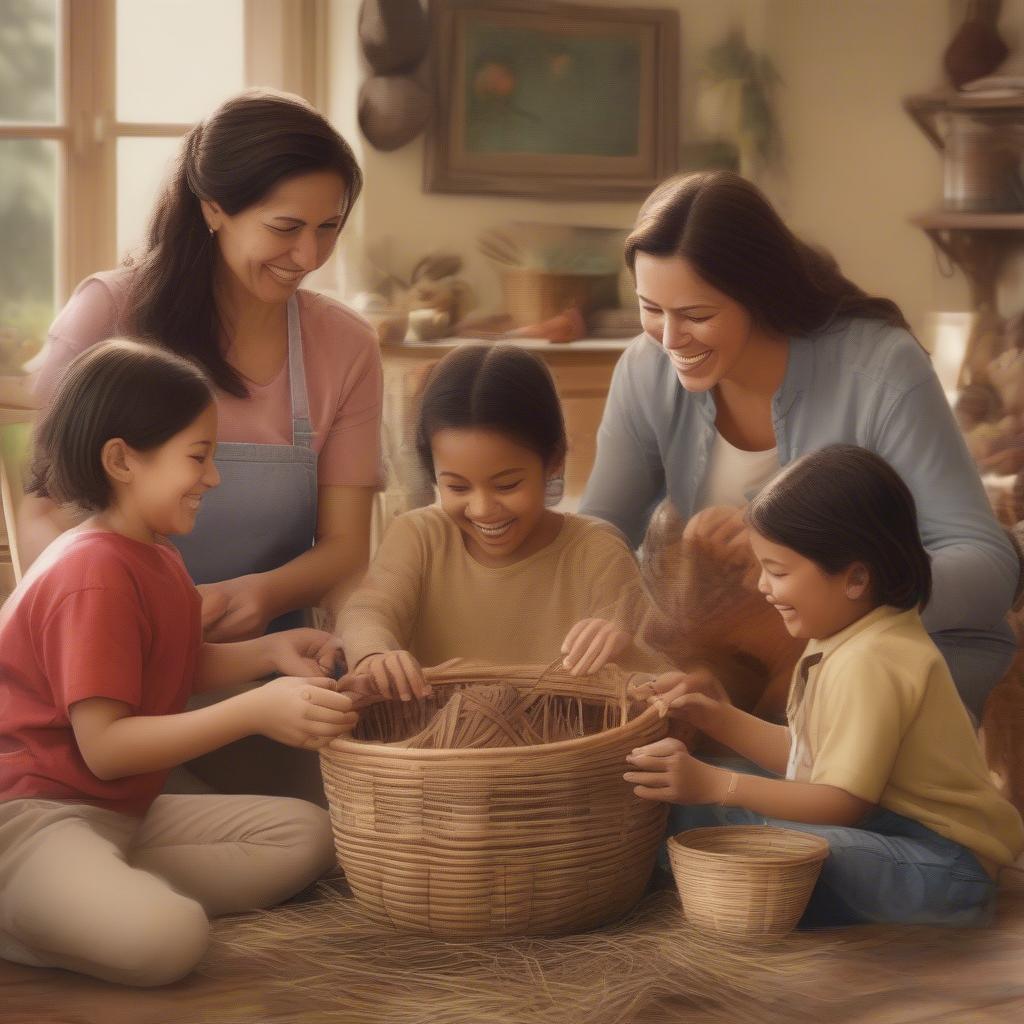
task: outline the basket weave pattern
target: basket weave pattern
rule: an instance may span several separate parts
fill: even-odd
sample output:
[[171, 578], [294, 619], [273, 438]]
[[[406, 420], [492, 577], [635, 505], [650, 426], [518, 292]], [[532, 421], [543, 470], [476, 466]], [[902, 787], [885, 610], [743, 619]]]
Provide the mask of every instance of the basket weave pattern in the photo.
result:
[[[425, 671], [435, 696], [422, 703], [376, 705], [363, 718], [354, 738], [320, 754], [339, 861], [358, 900], [402, 929], [449, 939], [531, 934], [561, 934], [593, 928], [628, 913], [643, 894], [665, 831], [666, 805], [638, 799], [622, 777], [630, 750], [665, 736], [668, 725], [655, 710], [626, 697], [627, 684], [650, 677], [609, 667], [584, 680], [534, 667], [496, 667], [463, 663]], [[576, 708], [580, 727], [595, 733], [544, 745], [458, 749], [419, 749], [402, 745], [459, 687], [499, 681], [548, 696]]]
[[821, 837], [799, 831], [768, 826], [727, 826], [690, 829], [673, 837], [666, 843], [684, 914], [693, 923], [712, 930], [743, 936], [781, 936], [792, 930], [802, 916], [829, 851], [828, 841]]

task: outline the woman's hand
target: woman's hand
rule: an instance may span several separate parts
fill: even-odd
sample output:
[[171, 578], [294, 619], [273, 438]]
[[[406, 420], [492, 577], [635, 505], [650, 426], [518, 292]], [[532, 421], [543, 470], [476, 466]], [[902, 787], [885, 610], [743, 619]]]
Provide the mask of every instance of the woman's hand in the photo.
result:
[[1010, 446], [998, 452], [986, 456], [977, 461], [981, 470], [986, 472], [1004, 475], [1017, 474], [1024, 466], [1024, 446], [1021, 442], [1022, 438], [1017, 438]]
[[359, 675], [366, 675], [370, 677], [377, 692], [389, 699], [398, 698], [403, 701], [430, 696], [433, 690], [424, 677], [419, 663], [408, 651], [400, 650], [369, 655], [362, 659], [355, 668]]
[[263, 574], [252, 574], [212, 584], [201, 584], [197, 588], [202, 599], [202, 619], [205, 641], [219, 643], [250, 639], [263, 635], [272, 616]]
[[344, 660], [339, 639], [327, 632], [311, 628], [299, 628], [268, 635], [264, 638], [268, 645], [270, 657], [275, 671], [283, 675], [308, 677], [322, 675], [335, 679], [344, 666]]
[[690, 517], [683, 530], [683, 540], [704, 548], [717, 564], [724, 569], [724, 575], [749, 589], [757, 590], [759, 568], [750, 546], [747, 526], [741, 509], [725, 506], [714, 506], [701, 510]]
[[721, 802], [725, 797], [729, 774], [691, 756], [683, 743], [679, 739], [667, 738], [634, 750], [625, 760], [636, 770], [626, 772], [622, 778], [634, 785], [634, 794], [641, 798], [678, 804], [704, 804]]
[[563, 665], [574, 677], [596, 672], [609, 662], [628, 649], [633, 638], [610, 621], [599, 618], [587, 618], [578, 622], [570, 629], [561, 648], [561, 652], [564, 656]]
[[319, 749], [338, 736], [350, 733], [359, 719], [355, 709], [361, 703], [356, 692], [339, 692], [334, 688], [344, 685], [329, 678], [290, 677], [276, 679], [248, 691], [239, 698], [245, 700], [249, 708], [251, 730], [293, 747], [309, 749]]

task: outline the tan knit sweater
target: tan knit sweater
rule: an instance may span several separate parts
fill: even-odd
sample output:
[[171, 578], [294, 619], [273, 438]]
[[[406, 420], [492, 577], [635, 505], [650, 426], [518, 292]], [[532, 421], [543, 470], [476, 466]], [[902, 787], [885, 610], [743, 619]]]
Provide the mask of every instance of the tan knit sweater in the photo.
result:
[[[395, 519], [387, 531], [365, 581], [344, 606], [338, 620], [338, 630], [350, 668], [372, 653], [407, 649], [425, 667], [458, 657], [504, 664], [547, 664], [559, 657], [561, 645], [572, 626], [583, 618], [606, 617], [634, 636], [650, 607], [633, 552], [617, 529], [598, 519], [566, 513], [560, 533], [547, 547], [514, 564], [495, 568], [481, 565], [467, 552], [458, 526], [437, 505], [409, 512]], [[636, 644], [616, 659], [622, 668], [654, 672], [667, 671], [671, 666], [656, 654]]]

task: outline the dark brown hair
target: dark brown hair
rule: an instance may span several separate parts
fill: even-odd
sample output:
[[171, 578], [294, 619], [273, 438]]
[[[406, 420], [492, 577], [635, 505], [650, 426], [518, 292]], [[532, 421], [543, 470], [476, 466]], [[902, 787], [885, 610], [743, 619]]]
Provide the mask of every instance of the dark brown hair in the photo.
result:
[[63, 503], [72, 503], [88, 509], [105, 509], [113, 496], [110, 481], [102, 465], [102, 448], [109, 439], [120, 438], [136, 451], [153, 451], [192, 423], [214, 400], [211, 385], [202, 370], [191, 362], [157, 346], [127, 339], [114, 339], [89, 348], [68, 366], [55, 391], [49, 413], [36, 429], [28, 492]]
[[633, 273], [638, 251], [657, 257], [678, 256], [690, 262], [701, 278], [745, 307], [758, 325], [786, 334], [804, 334], [821, 329], [840, 317], [867, 317], [910, 330], [900, 308], [890, 299], [869, 296], [842, 275], [833, 257], [797, 239], [756, 186], [731, 171], [712, 171], [671, 178], [657, 187], [645, 201], [625, 245], [625, 261]]
[[919, 534], [915, 501], [908, 487], [888, 462], [866, 448], [836, 443], [798, 458], [755, 496], [745, 515], [750, 526], [768, 540], [781, 544], [815, 563], [826, 573], [834, 576], [858, 561], [868, 566], [872, 596], [876, 603], [906, 609], [926, 606], [931, 594], [931, 565]]
[[541, 359], [526, 350], [510, 345], [474, 345], [457, 348], [441, 359], [430, 374], [421, 399], [416, 436], [416, 448], [422, 464], [436, 481], [430, 440], [437, 431], [448, 428], [488, 430], [512, 438], [541, 457], [546, 467], [564, 459], [567, 449], [565, 426], [560, 403], [550, 371]]
[[219, 388], [242, 398], [249, 394], [242, 379], [225, 359], [220, 346], [220, 322], [214, 296], [215, 242], [208, 231], [199, 200], [215, 201], [228, 215], [234, 215], [260, 201], [279, 183], [297, 175], [327, 170], [339, 173], [347, 188], [342, 227], [362, 188], [362, 175], [350, 147], [321, 114], [299, 97], [263, 90], [249, 90], [225, 102], [204, 121], [196, 125], [184, 139], [178, 163], [154, 210], [144, 250], [127, 262], [136, 269], [131, 278], [124, 321], [130, 332], [153, 340], [201, 364]]

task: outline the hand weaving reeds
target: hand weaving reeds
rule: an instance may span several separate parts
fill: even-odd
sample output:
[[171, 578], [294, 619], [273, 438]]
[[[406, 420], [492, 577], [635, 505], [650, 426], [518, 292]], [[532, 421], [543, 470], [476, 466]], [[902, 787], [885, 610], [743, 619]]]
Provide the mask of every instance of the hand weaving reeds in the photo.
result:
[[642, 546], [642, 568], [646, 586], [658, 611], [639, 630], [644, 642], [678, 666], [687, 667], [697, 662], [710, 667], [725, 687], [736, 706], [767, 718], [783, 712], [792, 672], [804, 643], [790, 636], [778, 614], [756, 589], [756, 564], [751, 551], [745, 560], [738, 560], [717, 535], [707, 510], [688, 520], [682, 519], [668, 498], [653, 513]]

